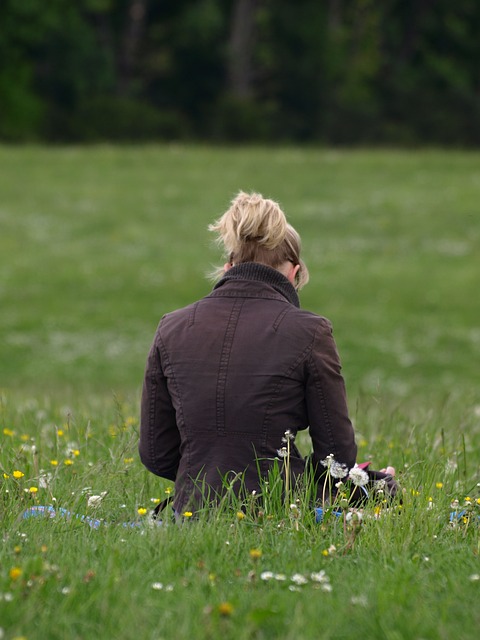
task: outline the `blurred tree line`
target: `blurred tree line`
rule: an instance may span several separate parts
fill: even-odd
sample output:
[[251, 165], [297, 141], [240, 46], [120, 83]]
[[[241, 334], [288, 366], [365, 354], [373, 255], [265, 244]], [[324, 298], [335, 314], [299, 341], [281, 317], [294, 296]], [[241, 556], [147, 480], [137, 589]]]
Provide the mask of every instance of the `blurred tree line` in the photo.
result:
[[432, 143], [471, 146], [480, 144], [480, 0], [75, 0], [0, 0], [0, 139], [8, 141], [184, 140], [311, 142], [330, 144], [405, 144]]

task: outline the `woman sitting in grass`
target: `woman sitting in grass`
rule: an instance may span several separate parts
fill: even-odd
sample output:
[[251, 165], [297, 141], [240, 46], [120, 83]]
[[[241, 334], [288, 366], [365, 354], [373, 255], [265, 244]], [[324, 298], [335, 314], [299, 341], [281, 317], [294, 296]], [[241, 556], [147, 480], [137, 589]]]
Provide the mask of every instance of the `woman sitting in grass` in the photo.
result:
[[[184, 308], [165, 315], [160, 321], [147, 361], [142, 396], [139, 452], [143, 463], [151, 473], [175, 482], [174, 508], [178, 515], [217, 501], [233, 478], [233, 492], [241, 496], [261, 493], [262, 479], [266, 479], [280, 457], [288, 455], [288, 481], [292, 490], [309, 474], [315, 481], [318, 501], [326, 499], [325, 478], [345, 479], [355, 465], [357, 451], [352, 423], [349, 419], [344, 382], [330, 322], [323, 317], [301, 309], [297, 293], [308, 281], [308, 271], [300, 256], [301, 241], [278, 204], [259, 195], [240, 192], [224, 215], [209, 228], [216, 233], [228, 259], [212, 292], [204, 298]], [[307, 463], [293, 442], [297, 431], [309, 429], [313, 452]], [[393, 467], [374, 474], [386, 480], [386, 487], [394, 494]]]

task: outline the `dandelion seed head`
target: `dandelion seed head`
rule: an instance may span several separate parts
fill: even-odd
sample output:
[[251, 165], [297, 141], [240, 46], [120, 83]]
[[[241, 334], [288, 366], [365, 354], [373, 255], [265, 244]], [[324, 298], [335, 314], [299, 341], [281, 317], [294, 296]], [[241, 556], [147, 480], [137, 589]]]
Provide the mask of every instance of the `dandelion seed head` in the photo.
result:
[[356, 463], [355, 465], [349, 472], [349, 478], [353, 483], [354, 485], [359, 486], [365, 486], [368, 482], [369, 478], [367, 472], [359, 467]]

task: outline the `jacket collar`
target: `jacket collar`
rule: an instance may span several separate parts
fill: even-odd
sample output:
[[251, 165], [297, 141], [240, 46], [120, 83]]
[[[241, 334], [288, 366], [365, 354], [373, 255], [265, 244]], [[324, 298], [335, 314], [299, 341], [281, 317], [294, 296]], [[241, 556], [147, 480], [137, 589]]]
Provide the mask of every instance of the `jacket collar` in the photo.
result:
[[259, 263], [248, 262], [236, 265], [229, 269], [214, 287], [214, 290], [229, 282], [237, 280], [247, 280], [264, 283], [269, 285], [296, 307], [300, 307], [298, 295], [295, 289], [288, 279], [281, 273], [275, 269]]

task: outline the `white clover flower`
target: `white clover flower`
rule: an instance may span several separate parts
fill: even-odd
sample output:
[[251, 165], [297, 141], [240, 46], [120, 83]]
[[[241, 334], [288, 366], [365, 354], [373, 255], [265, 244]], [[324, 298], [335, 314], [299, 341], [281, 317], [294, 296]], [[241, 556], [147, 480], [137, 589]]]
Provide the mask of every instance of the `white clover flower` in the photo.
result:
[[163, 583], [159, 582], [155, 582], [150, 586], [155, 590], [162, 590], [164, 587]]
[[291, 578], [291, 580], [294, 584], [299, 585], [303, 585], [307, 583], [309, 581], [302, 574], [296, 573]]
[[480, 574], [473, 574], [469, 576], [469, 580], [472, 581], [479, 581], [480, 579]]
[[286, 579], [286, 575], [284, 574], [274, 574], [274, 579], [278, 581], [285, 581]]
[[361, 469], [356, 463], [349, 473], [349, 479], [357, 486], [365, 486], [368, 482], [369, 478], [367, 472]]
[[330, 583], [323, 583], [321, 586], [322, 591], [329, 592], [333, 591], [332, 590], [332, 587]]

